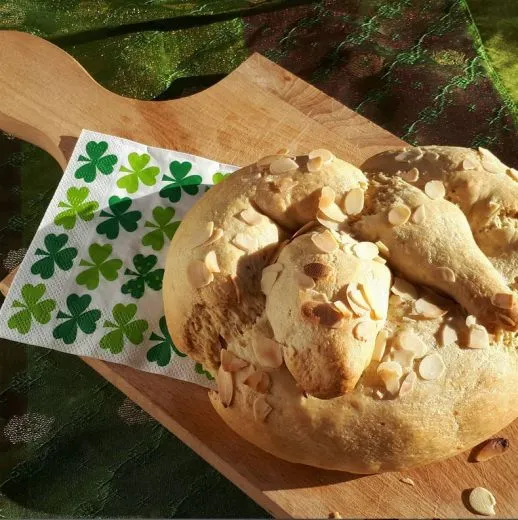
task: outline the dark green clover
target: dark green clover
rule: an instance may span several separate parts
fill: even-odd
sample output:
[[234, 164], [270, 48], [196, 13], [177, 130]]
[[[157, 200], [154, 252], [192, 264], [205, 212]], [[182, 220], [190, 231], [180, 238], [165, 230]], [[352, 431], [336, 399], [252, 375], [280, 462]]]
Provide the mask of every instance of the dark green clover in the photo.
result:
[[154, 221], [146, 221], [144, 227], [154, 229], [142, 237], [142, 244], [145, 246], [151, 246], [153, 250], [158, 251], [162, 249], [164, 245], [165, 237], [171, 240], [181, 221], [171, 222], [175, 214], [175, 210], [171, 207], [155, 207], [152, 212]]
[[203, 367], [200, 363], [196, 363], [195, 366], [195, 372], [201, 375], [205, 375], [206, 378], [210, 380], [214, 380], [214, 377], [206, 370]]
[[82, 179], [86, 182], [89, 183], [94, 181], [97, 175], [97, 171], [105, 175], [111, 174], [114, 170], [115, 165], [117, 162], [117, 156], [112, 154], [105, 155], [108, 149], [108, 143], [104, 141], [97, 142], [91, 141], [86, 144], [86, 152], [87, 156], [80, 155], [78, 159], [79, 162], [86, 162], [76, 170], [75, 175], [76, 179]]
[[169, 167], [172, 177], [165, 175], [163, 177], [163, 181], [171, 181], [168, 185], [163, 187], [159, 192], [161, 197], [169, 199], [173, 203], [180, 201], [182, 190], [191, 195], [196, 195], [199, 190], [199, 186], [203, 179], [198, 175], [188, 175], [193, 165], [189, 162], [182, 162], [174, 161], [170, 163]]
[[123, 294], [129, 294], [135, 298], [141, 298], [144, 293], [146, 284], [151, 289], [158, 291], [162, 288], [162, 282], [164, 273], [164, 269], [157, 269], [153, 270], [158, 260], [155, 255], [146, 256], [138, 254], [133, 257], [133, 262], [136, 272], [127, 268], [123, 274], [135, 277], [122, 285], [121, 290]]
[[61, 270], [66, 271], [72, 269], [73, 261], [77, 255], [77, 249], [73, 247], [65, 248], [69, 237], [65, 234], [56, 235], [52, 233], [45, 236], [44, 242], [46, 249], [36, 248], [35, 255], [45, 257], [36, 261], [31, 268], [31, 273], [35, 275], [40, 275], [42, 279], [47, 279], [53, 276], [55, 271], [55, 266], [59, 267]]
[[128, 232], [132, 232], [136, 230], [138, 226], [138, 221], [142, 218], [142, 214], [139, 210], [128, 211], [132, 203], [131, 199], [126, 197], [111, 196], [108, 202], [111, 213], [103, 209], [100, 214], [101, 217], [106, 217], [106, 220], [102, 222], [97, 226], [96, 231], [101, 235], [105, 235], [107, 238], [112, 240], [117, 238], [119, 234], [119, 228], [121, 227]]
[[159, 342], [149, 349], [147, 353], [147, 359], [151, 362], [156, 362], [158, 366], [163, 367], [168, 365], [171, 359], [171, 355], [173, 351], [178, 357], [186, 357], [186, 355], [178, 350], [172, 341], [167, 326], [165, 316], [162, 316], [159, 321], [159, 327], [163, 336], [160, 336], [154, 332], [151, 335], [149, 339], [152, 341], [157, 341]]
[[72, 294], [68, 296], [66, 301], [68, 310], [68, 314], [59, 310], [57, 316], [58, 319], [67, 319], [53, 330], [53, 337], [57, 339], [62, 339], [65, 344], [71, 344], [76, 340], [78, 328], [85, 334], [91, 334], [95, 331], [97, 322], [101, 316], [101, 311], [97, 309], [87, 310], [92, 300], [91, 295], [86, 295], [80, 296], [76, 294]]
[[47, 324], [51, 319], [51, 314], [56, 306], [55, 300], [51, 299], [41, 300], [47, 290], [44, 284], [33, 285], [31, 284], [25, 284], [21, 290], [21, 295], [22, 301], [15, 299], [12, 304], [12, 307], [22, 309], [11, 316], [8, 321], [7, 324], [10, 329], [16, 329], [21, 334], [26, 334], [30, 329], [32, 325], [32, 319], [41, 324]]
[[133, 320], [137, 311], [137, 306], [134, 304], [123, 305], [125, 304], [116, 304], [112, 310], [114, 322], [108, 321], [104, 321], [104, 327], [116, 329], [103, 336], [100, 342], [100, 347], [115, 354], [122, 352], [125, 343], [124, 338], [127, 338], [133, 345], [138, 345], [143, 342], [144, 337], [143, 333], [148, 329], [148, 325], [147, 321], [142, 319], [138, 320]]

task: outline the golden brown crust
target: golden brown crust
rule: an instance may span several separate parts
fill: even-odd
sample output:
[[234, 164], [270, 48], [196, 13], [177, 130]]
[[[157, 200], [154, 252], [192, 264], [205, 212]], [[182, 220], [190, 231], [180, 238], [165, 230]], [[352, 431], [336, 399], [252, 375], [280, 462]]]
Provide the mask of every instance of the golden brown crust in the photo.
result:
[[[367, 178], [356, 168], [324, 153], [282, 160], [272, 167], [270, 158], [239, 171], [209, 191], [186, 216], [171, 243], [164, 281], [164, 302], [167, 321], [174, 343], [215, 374], [220, 366], [220, 349], [227, 349], [225, 378], [220, 377], [221, 393], [210, 392], [213, 407], [234, 430], [258, 446], [284, 459], [326, 468], [362, 473], [403, 469], [451, 456], [494, 434], [517, 416], [518, 361], [516, 347], [517, 302], [509, 284], [518, 264], [518, 254], [512, 236], [504, 246], [496, 244], [502, 228], [514, 230], [516, 209], [506, 192], [516, 190], [505, 167], [482, 152], [428, 146], [405, 154], [405, 166], [419, 167], [404, 179], [397, 174], [401, 151], [383, 154], [366, 162]], [[411, 289], [397, 282], [388, 298], [394, 275], [416, 283]], [[497, 217], [483, 213], [491, 200], [498, 203]], [[459, 171], [459, 163], [471, 169]], [[379, 247], [388, 263], [377, 254]], [[490, 174], [483, 164], [497, 171]]]

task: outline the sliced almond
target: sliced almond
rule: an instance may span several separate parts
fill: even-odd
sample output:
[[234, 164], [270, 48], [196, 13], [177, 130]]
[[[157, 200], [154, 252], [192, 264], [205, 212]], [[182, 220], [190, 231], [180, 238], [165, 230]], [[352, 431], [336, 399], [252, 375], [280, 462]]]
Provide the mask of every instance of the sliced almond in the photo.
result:
[[324, 162], [321, 156], [317, 156], [317, 157], [312, 158], [307, 161], [306, 167], [309, 172], [315, 172], [320, 171], [324, 163]]
[[201, 244], [201, 246], [206, 246], [210, 245], [214, 243], [223, 237], [224, 233], [224, 231], [220, 228], [215, 228], [212, 234], [209, 238], [208, 240]]
[[496, 438], [489, 439], [485, 441], [474, 449], [476, 453], [474, 460], [477, 462], [483, 462], [502, 454], [509, 448], [509, 441], [505, 438], [500, 437]]
[[514, 304], [514, 297], [513, 293], [495, 293], [492, 298], [492, 304], [497, 307], [503, 309], [511, 309]]
[[432, 180], [425, 184], [424, 190], [427, 196], [433, 200], [439, 199], [444, 197], [446, 193], [445, 187], [442, 181]]
[[204, 262], [200, 260], [192, 260], [188, 266], [187, 271], [187, 277], [190, 283], [194, 288], [198, 289], [208, 285], [214, 280], [214, 276], [212, 272], [208, 269]]
[[269, 165], [269, 169], [270, 173], [274, 175], [286, 173], [293, 172], [298, 169], [298, 164], [292, 159], [288, 157], [283, 156], [275, 160]]
[[409, 170], [410, 171], [402, 172], [401, 174], [401, 178], [407, 182], [412, 183], [416, 182], [419, 178], [419, 170], [414, 167]]
[[371, 242], [360, 242], [353, 245], [352, 249], [355, 255], [359, 258], [365, 260], [373, 260], [377, 256], [379, 252], [378, 248], [376, 244]]
[[365, 300], [371, 309], [375, 319], [379, 320], [387, 318], [387, 300], [383, 296], [379, 289], [378, 280], [373, 278], [374, 279], [367, 279], [361, 286]]
[[254, 352], [259, 363], [262, 367], [269, 368], [277, 368], [281, 366], [283, 362], [282, 350], [280, 344], [274, 340], [258, 334], [254, 337], [253, 346]]
[[248, 366], [250, 364], [246, 361], [238, 357], [232, 352], [227, 349], [221, 349], [220, 354], [220, 361], [224, 371], [229, 372], [236, 372]]
[[258, 249], [258, 241], [256, 237], [243, 233], [237, 233], [235, 237], [233, 238], [232, 243], [234, 245], [238, 248], [246, 252], [250, 252], [254, 251]]
[[329, 230], [320, 233], [316, 233], [310, 236], [313, 243], [321, 252], [326, 253], [331, 253], [338, 248], [338, 243]]
[[367, 303], [363, 294], [358, 288], [358, 285], [355, 283], [350, 283], [348, 287], [346, 292], [348, 304], [356, 315], [363, 316], [369, 313], [371, 309], [368, 303]]
[[278, 276], [278, 272], [271, 270], [267, 271], [263, 270], [261, 280], [261, 289], [263, 293], [267, 296], [271, 291], [276, 281]]
[[423, 152], [418, 148], [411, 148], [404, 151], [395, 156], [395, 160], [399, 162], [411, 162], [419, 160], [424, 156]]
[[429, 319], [434, 319], [442, 316], [447, 313], [447, 310], [442, 309], [433, 303], [428, 300], [424, 298], [419, 298], [415, 303], [415, 312], [424, 318]]
[[329, 265], [318, 262], [314, 262], [304, 265], [303, 269], [305, 274], [315, 280], [316, 280], [328, 277], [331, 273], [332, 269]]
[[345, 212], [349, 215], [355, 215], [359, 214], [363, 211], [364, 205], [364, 191], [359, 188], [354, 188], [348, 192], [345, 198]]
[[301, 272], [296, 272], [296, 274], [295, 274], [298, 286], [302, 289], [311, 289], [315, 287], [315, 282], [312, 278]]
[[444, 323], [440, 331], [440, 345], [444, 347], [454, 343], [458, 341], [458, 334], [455, 328], [449, 323]]
[[317, 157], [321, 157], [324, 165], [330, 163], [334, 160], [334, 156], [329, 150], [325, 149], [315, 149], [308, 154], [309, 160], [313, 159]]
[[513, 168], [507, 168], [506, 170], [506, 174], [515, 181], [518, 182], [518, 170], [517, 170]]
[[332, 302], [333, 306], [341, 313], [344, 318], [349, 318], [353, 315], [349, 309], [345, 304], [345, 303], [340, 300], [337, 300]]
[[408, 350], [392, 350], [390, 355], [390, 359], [400, 364], [403, 369], [413, 369], [413, 364], [415, 357], [415, 352]]
[[[401, 482], [411, 486], [415, 486], [415, 482], [411, 478], [407, 477], [404, 477], [400, 479]], [[401, 396], [402, 387], [400, 390], [400, 394]], [[404, 384], [403, 382], [402, 386], [403, 388], [403, 384]]]
[[248, 386], [254, 390], [260, 393], [267, 393], [271, 385], [271, 379], [268, 373], [260, 370], [257, 370], [252, 373], [244, 380], [244, 384]]
[[477, 324], [477, 320], [475, 316], [471, 315], [468, 315], [466, 318], [465, 322], [467, 327], [470, 327]]
[[414, 211], [411, 218], [412, 222], [416, 224], [421, 224], [424, 220], [426, 216], [426, 210], [424, 205], [419, 205]]
[[318, 206], [321, 210], [328, 207], [335, 202], [336, 195], [334, 190], [327, 186], [321, 188], [321, 193]]
[[467, 347], [473, 349], [484, 349], [489, 347], [489, 336], [486, 328], [478, 324], [470, 326], [469, 330]]
[[257, 161], [257, 165], [260, 166], [268, 166], [274, 162], [275, 161], [285, 156], [282, 155], [284, 154], [272, 154], [274, 155], [269, 155], [262, 158]]
[[205, 257], [204, 262], [208, 270], [212, 273], [219, 273], [220, 271], [216, 253], [214, 250], [210, 250]]
[[406, 376], [401, 384], [399, 392], [399, 396], [401, 397], [405, 395], [410, 393], [413, 389], [414, 386], [417, 379], [417, 376], [415, 372], [411, 371]]
[[501, 163], [497, 157], [491, 152], [485, 148], [479, 147], [478, 149], [480, 157], [481, 157], [482, 165], [486, 170], [492, 173], [500, 173], [501, 169]]
[[333, 220], [332, 220], [327, 217], [319, 210], [317, 214], [316, 219], [321, 225], [330, 230], [338, 231], [336, 230], [338, 230], [340, 226], [340, 222]]
[[477, 168], [477, 165], [471, 160], [467, 158], [466, 158], [460, 163], [459, 168], [461, 170], [472, 170]]
[[405, 300], [409, 300], [413, 301], [418, 299], [419, 295], [418, 291], [414, 285], [407, 281], [399, 277], [395, 277], [394, 282], [391, 288], [391, 292]]
[[411, 210], [405, 205], [400, 205], [392, 207], [388, 214], [388, 220], [393, 226], [397, 226], [405, 224], [409, 219], [411, 214]]
[[398, 344], [401, 349], [413, 352], [417, 359], [424, 357], [430, 348], [424, 342], [417, 334], [411, 331], [403, 331], [398, 334], [397, 339]]
[[264, 422], [270, 413], [272, 412], [273, 408], [269, 405], [264, 396], [258, 396], [253, 403], [253, 411], [254, 419], [259, 422]]
[[216, 381], [221, 402], [226, 407], [230, 406], [232, 402], [234, 390], [233, 387], [233, 382], [232, 373], [224, 370], [222, 365], [220, 365], [216, 377]]
[[375, 342], [374, 350], [372, 356], [372, 361], [380, 361], [383, 357], [385, 353], [386, 346], [388, 337], [388, 332], [385, 330], [380, 330], [377, 335]]
[[337, 204], [333, 202], [325, 208], [320, 208], [320, 212], [326, 217], [332, 221], [338, 222], [340, 223], [346, 221], [346, 215], [342, 212]]
[[495, 516], [496, 514], [495, 508], [496, 504], [496, 500], [492, 493], [485, 488], [481, 487], [476, 487], [470, 492], [469, 497], [469, 503], [473, 510], [479, 514], [487, 516]]
[[193, 249], [202, 245], [212, 236], [214, 229], [214, 223], [215, 222], [211, 221], [205, 224], [205, 225], [197, 236], [195, 236], [195, 239], [192, 244]]
[[387, 246], [381, 241], [374, 242], [378, 248], [379, 252], [379, 254], [385, 258], [389, 258], [390, 256], [390, 252]]
[[261, 223], [264, 217], [251, 206], [240, 212], [240, 218], [246, 223], [251, 226], [257, 225]]
[[276, 153], [276, 154], [281, 155], [289, 155], [290, 153], [289, 149], [285, 147], [281, 147]]
[[365, 320], [366, 321], [361, 321], [357, 323], [353, 330], [353, 334], [356, 339], [360, 341], [368, 341], [375, 335], [376, 331], [376, 325], [373, 321]]
[[401, 366], [399, 363], [392, 361], [381, 362], [377, 369], [377, 374], [383, 382], [387, 391], [391, 394], [394, 395], [398, 393], [400, 386], [400, 379], [402, 375], [403, 371]]
[[384, 265], [388, 262], [387, 261], [385, 258], [379, 256], [375, 258], [372, 260], [374, 261]]
[[419, 365], [419, 374], [423, 379], [428, 380], [435, 380], [442, 376], [446, 368], [443, 360], [441, 356], [436, 353], [428, 355], [422, 359]]
[[454, 283], [456, 279], [456, 276], [453, 270], [447, 267], [438, 267], [434, 271], [439, 279], [450, 283]]

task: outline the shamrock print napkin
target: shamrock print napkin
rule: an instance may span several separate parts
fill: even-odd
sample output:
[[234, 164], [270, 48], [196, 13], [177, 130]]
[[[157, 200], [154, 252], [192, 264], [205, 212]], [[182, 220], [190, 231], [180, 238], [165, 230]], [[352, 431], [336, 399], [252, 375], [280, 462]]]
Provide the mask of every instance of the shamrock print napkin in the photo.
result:
[[123, 139], [85, 130], [81, 133], [67, 168], [11, 287], [0, 313], [0, 335], [7, 339], [118, 363], [211, 387], [210, 375], [176, 348], [171, 339], [164, 316], [161, 289], [168, 246], [186, 212], [203, 193], [238, 168], [187, 154], [151, 147]]

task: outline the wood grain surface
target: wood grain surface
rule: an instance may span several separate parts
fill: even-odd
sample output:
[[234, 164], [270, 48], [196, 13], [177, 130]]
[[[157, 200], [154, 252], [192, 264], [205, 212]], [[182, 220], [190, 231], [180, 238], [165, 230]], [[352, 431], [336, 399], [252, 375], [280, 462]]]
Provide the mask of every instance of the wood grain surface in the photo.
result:
[[[103, 89], [68, 55], [48, 42], [24, 33], [0, 31], [0, 128], [45, 149], [64, 167], [82, 128], [136, 140], [147, 144], [201, 155], [223, 162], [243, 165], [285, 146], [299, 154], [321, 146], [330, 149], [342, 158], [358, 165], [371, 155], [403, 144], [400, 140], [260, 55], [254, 55], [218, 84], [199, 94], [173, 101], [149, 102], [123, 98]], [[518, 474], [518, 450], [511, 449], [506, 455], [481, 464], [468, 463], [466, 454], [412, 471], [404, 475], [413, 479], [414, 486], [402, 482], [400, 473], [364, 476], [321, 470], [282, 461], [261, 451], [240, 438], [226, 426], [212, 409], [205, 389], [186, 383], [85, 357], [86, 362], [276, 517], [326, 517], [335, 510], [344, 517], [367, 518], [463, 518], [476, 516], [466, 506], [467, 489], [484, 485], [496, 495], [498, 517], [518, 518], [518, 487], [512, 478]], [[514, 443], [518, 438], [518, 427], [516, 422], [501, 433]], [[6, 292], [13, 279], [9, 277], [0, 284], [0, 290]]]

